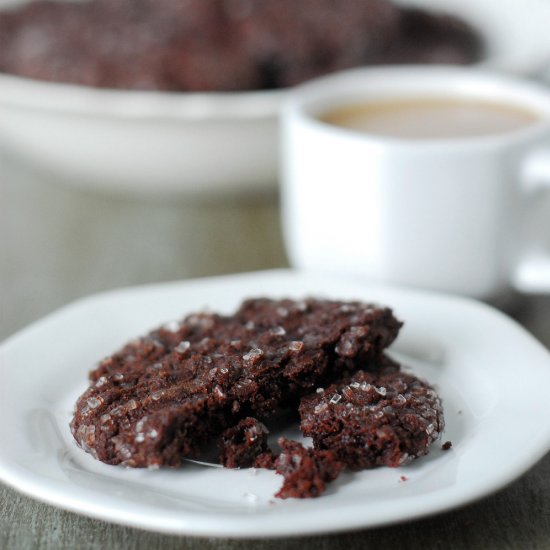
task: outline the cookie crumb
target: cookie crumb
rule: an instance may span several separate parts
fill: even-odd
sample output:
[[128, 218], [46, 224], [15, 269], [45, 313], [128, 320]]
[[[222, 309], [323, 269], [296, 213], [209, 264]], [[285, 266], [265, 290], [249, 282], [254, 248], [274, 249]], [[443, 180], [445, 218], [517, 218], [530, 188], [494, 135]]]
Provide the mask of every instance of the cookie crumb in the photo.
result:
[[276, 472], [284, 477], [283, 486], [275, 496], [282, 499], [291, 498], [310, 498], [319, 496], [325, 491], [326, 483], [335, 480], [344, 468], [344, 464], [337, 459], [335, 453], [329, 450], [321, 451], [305, 447], [297, 441], [280, 438], [278, 442], [281, 448], [281, 453], [275, 463]]
[[267, 439], [268, 431], [264, 424], [251, 417], [247, 417], [235, 425], [224, 432], [219, 443], [221, 449], [220, 458], [220, 463], [227, 468], [244, 468], [251, 467], [255, 464], [255, 460], [264, 453], [268, 451]]
[[447, 451], [447, 450], [451, 449], [452, 445], [452, 442], [450, 441], [446, 441], [446, 442], [442, 444], [441, 448], [443, 451]]

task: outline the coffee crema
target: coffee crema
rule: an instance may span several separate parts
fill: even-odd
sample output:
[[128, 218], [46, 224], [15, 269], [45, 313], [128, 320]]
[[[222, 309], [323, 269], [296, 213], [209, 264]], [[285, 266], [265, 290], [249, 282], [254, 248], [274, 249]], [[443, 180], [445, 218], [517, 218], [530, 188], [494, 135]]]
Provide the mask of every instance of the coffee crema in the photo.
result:
[[348, 104], [323, 113], [318, 118], [323, 122], [365, 133], [395, 138], [416, 139], [459, 138], [499, 134], [517, 131], [534, 123], [541, 118], [533, 111], [518, 105], [496, 102], [480, 99], [429, 97], [366, 101]]

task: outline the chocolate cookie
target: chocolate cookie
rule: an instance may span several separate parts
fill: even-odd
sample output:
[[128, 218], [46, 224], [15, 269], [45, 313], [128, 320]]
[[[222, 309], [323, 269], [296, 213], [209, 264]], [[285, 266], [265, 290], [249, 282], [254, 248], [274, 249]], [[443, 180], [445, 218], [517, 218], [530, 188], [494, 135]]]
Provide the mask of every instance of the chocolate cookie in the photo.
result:
[[[365, 64], [376, 58], [392, 43], [400, 24], [399, 9], [386, 0], [284, 0], [251, 2], [247, 0], [235, 0], [230, 4], [235, 11], [234, 24], [244, 51], [262, 73], [262, 78], [269, 87], [287, 87], [326, 73]], [[241, 6], [240, 15], [236, 10], [236, 6]]]
[[78, 401], [71, 427], [73, 435], [81, 447], [103, 462], [137, 467], [166, 465], [179, 466], [184, 457], [196, 457], [207, 442], [227, 428], [250, 416], [264, 418], [286, 407], [297, 407], [300, 398], [322, 385], [369, 365], [394, 340], [401, 325], [389, 309], [361, 303], [310, 299], [304, 301], [256, 299], [245, 301], [234, 315], [225, 316], [207, 313], [189, 315], [182, 322], [170, 323], [127, 345], [120, 351], [102, 361], [90, 374], [91, 385]]
[[431, 444], [438, 439], [444, 427], [444, 421], [440, 399], [431, 386], [412, 375], [391, 369], [380, 372], [359, 371], [343, 380], [324, 388], [319, 388], [315, 394], [303, 398], [300, 405], [301, 429], [304, 435], [312, 437], [316, 449], [331, 449], [352, 471], [379, 466], [397, 467], [427, 453]]
[[127, 89], [182, 90], [220, 90], [255, 89], [261, 87], [258, 69], [246, 58], [223, 8], [224, 0], [93, 0], [78, 2], [39, 0], [0, 12], [0, 71], [37, 79], [102, 87]]
[[[254, 418], [249, 417], [242, 420], [236, 425], [223, 432], [220, 443], [221, 450], [219, 461], [224, 467], [231, 468], [242, 468], [251, 467], [255, 465], [257, 459], [262, 455], [270, 452], [268, 447], [267, 440], [268, 430], [265, 425]], [[263, 464], [262, 458], [259, 462]]]
[[336, 479], [343, 469], [345, 465], [337, 458], [337, 454], [331, 450], [317, 450], [305, 447], [296, 441], [280, 438], [278, 442], [281, 448], [281, 452], [275, 462], [275, 469], [277, 473], [284, 476], [284, 481], [282, 487], [275, 496], [282, 499], [291, 498], [310, 498], [320, 496], [325, 490], [327, 483]]
[[36, 79], [110, 88], [179, 91], [233, 91], [287, 87], [319, 75], [355, 66], [377, 63], [422, 62], [473, 62], [480, 58], [480, 40], [468, 25], [454, 18], [431, 15], [416, 9], [402, 9], [385, 0], [90, 0], [83, 2], [38, 0], [0, 11], [0, 71]]
[[382, 53], [377, 61], [373, 60], [373, 63], [390, 64], [422, 63], [443, 64], [469, 64], [483, 57], [485, 47], [482, 38], [469, 25], [459, 18], [445, 14], [427, 12], [421, 9], [408, 7], [400, 10], [399, 30], [389, 45]]

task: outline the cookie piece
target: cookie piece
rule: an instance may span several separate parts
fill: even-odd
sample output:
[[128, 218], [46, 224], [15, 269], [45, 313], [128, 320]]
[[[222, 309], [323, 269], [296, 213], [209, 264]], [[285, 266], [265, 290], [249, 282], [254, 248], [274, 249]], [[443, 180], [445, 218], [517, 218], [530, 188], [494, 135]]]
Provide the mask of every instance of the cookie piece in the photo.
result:
[[311, 498], [320, 496], [325, 490], [327, 483], [336, 479], [344, 467], [343, 462], [339, 461], [335, 452], [331, 450], [317, 450], [305, 447], [296, 441], [280, 438], [278, 442], [281, 448], [281, 452], [275, 462], [275, 469], [277, 473], [284, 476], [284, 481], [282, 487], [274, 496], [281, 499], [292, 498]]
[[440, 13], [432, 13], [416, 8], [409, 7], [400, 9], [400, 18], [399, 29], [389, 46], [380, 56], [379, 63], [384, 64], [394, 63], [399, 64], [413, 63], [450, 64], [458, 64], [462, 65], [474, 63], [483, 58], [485, 46], [480, 36], [472, 27], [462, 20], [454, 16]]
[[234, 0], [224, 4], [232, 17], [243, 51], [259, 68], [268, 87], [287, 87], [326, 73], [368, 63], [379, 55], [394, 39], [400, 23], [399, 9], [386, 0], [284, 0], [251, 2], [247, 0]]
[[376, 63], [423, 62], [472, 62], [480, 58], [481, 41], [468, 25], [453, 17], [435, 15], [413, 8], [400, 8], [386, 0], [93, 0], [83, 2], [37, 0], [0, 11], [0, 71], [43, 80], [110, 88], [179, 91], [230, 91], [287, 87], [332, 71]]
[[211, 313], [200, 313], [187, 316], [181, 323], [170, 323], [127, 345], [120, 351], [102, 361], [90, 375], [91, 385], [78, 401], [70, 429], [81, 447], [103, 462], [137, 467], [165, 465], [178, 467], [184, 457], [197, 457], [204, 446], [225, 429], [250, 416], [264, 418], [286, 407], [297, 407], [300, 398], [321, 384], [326, 384], [371, 362], [394, 340], [401, 325], [389, 309], [361, 303], [310, 299], [304, 301], [259, 299], [246, 300], [234, 315], [224, 316]]
[[[269, 452], [267, 437], [269, 432], [265, 425], [256, 419], [251, 417], [247, 417], [234, 426], [226, 430], [222, 435], [220, 443], [221, 451], [219, 461], [224, 467], [233, 468], [244, 468], [254, 466], [257, 459], [262, 455]], [[263, 464], [263, 459], [261, 459], [259, 464]]]
[[0, 70], [27, 77], [51, 81], [121, 89], [182, 90], [196, 91], [252, 89], [261, 88], [258, 69], [244, 55], [223, 11], [224, 0], [94, 0], [82, 2], [40, 0], [0, 11]]
[[304, 435], [312, 437], [316, 449], [331, 449], [352, 471], [379, 466], [397, 467], [427, 453], [431, 444], [438, 439], [444, 427], [444, 422], [441, 401], [432, 387], [415, 376], [397, 371], [380, 373], [359, 371], [352, 376], [302, 399], [299, 409], [301, 418], [301, 429]]
[[270, 450], [259, 455], [256, 459], [254, 463], [254, 467], [263, 469], [274, 470], [275, 468], [275, 464], [277, 456]]

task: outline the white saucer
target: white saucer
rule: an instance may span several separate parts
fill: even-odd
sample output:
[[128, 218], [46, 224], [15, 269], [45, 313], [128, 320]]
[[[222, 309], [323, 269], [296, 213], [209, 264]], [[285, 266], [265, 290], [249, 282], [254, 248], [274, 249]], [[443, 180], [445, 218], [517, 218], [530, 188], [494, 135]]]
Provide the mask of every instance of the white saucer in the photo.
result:
[[[162, 532], [207, 536], [270, 537], [311, 534], [378, 526], [438, 513], [485, 496], [520, 476], [550, 450], [550, 400], [546, 397], [550, 386], [550, 353], [519, 326], [499, 312], [477, 302], [430, 293], [361, 284], [341, 279], [294, 273], [285, 270], [124, 289], [94, 296], [68, 306], [8, 339], [0, 348], [0, 479], [24, 493], [60, 507], [100, 519]], [[177, 471], [132, 470], [101, 464], [77, 447], [67, 428], [75, 398], [86, 386], [87, 371], [100, 359], [128, 340], [168, 320], [205, 307], [224, 312], [232, 311], [243, 297], [258, 295], [301, 297], [312, 295], [386, 303], [406, 323], [391, 352], [418, 374], [436, 385], [443, 399], [447, 426], [442, 441], [452, 440], [452, 450], [443, 451], [437, 442], [428, 456], [400, 469], [381, 468], [343, 476], [318, 499], [280, 501], [272, 496], [282, 482], [272, 471], [228, 470], [190, 464]]]

